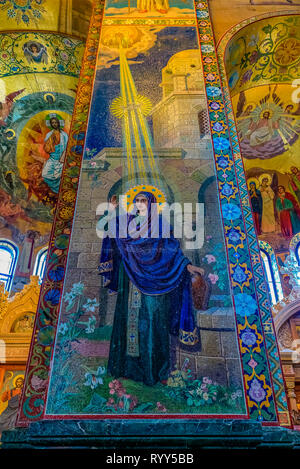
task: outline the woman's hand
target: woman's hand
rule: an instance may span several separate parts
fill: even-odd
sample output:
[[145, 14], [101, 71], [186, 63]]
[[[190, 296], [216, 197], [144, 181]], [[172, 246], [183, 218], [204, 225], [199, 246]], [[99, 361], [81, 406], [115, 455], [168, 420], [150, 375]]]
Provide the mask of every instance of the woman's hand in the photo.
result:
[[189, 273], [194, 274], [196, 274], [197, 273], [201, 275], [201, 276], [204, 275], [204, 269], [203, 269], [199, 267], [191, 265], [193, 264], [188, 264], [190, 265], [187, 265], [187, 269]]

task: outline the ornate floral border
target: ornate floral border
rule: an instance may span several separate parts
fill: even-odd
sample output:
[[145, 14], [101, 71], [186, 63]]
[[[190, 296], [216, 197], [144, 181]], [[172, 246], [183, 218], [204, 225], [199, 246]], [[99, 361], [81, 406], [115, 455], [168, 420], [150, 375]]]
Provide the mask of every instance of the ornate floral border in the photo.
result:
[[[242, 169], [235, 162], [233, 157], [234, 145], [238, 145], [236, 141], [232, 141], [230, 131], [234, 123], [227, 120], [226, 108], [228, 104], [224, 99], [213, 35], [212, 27], [209, 21], [208, 1], [203, 1], [196, 4], [206, 91], [209, 108], [209, 114], [215, 157], [220, 200], [226, 240], [232, 289], [235, 306], [239, 340], [250, 418], [268, 423], [277, 422], [277, 415], [274, 397], [273, 385], [266, 353], [265, 334], [260, 314], [261, 297], [254, 280], [255, 273], [252, 265], [245, 226], [246, 222], [244, 218], [244, 203], [250, 206], [249, 199], [241, 198], [241, 186], [238, 177]], [[259, 268], [263, 270], [259, 258]], [[266, 290], [264, 281], [261, 286]]]
[[[43, 417], [50, 368], [50, 364], [54, 341], [62, 291], [73, 218], [75, 207], [77, 190], [86, 134], [89, 111], [96, 68], [98, 46], [103, 16], [104, 0], [98, 0], [94, 6], [86, 44], [72, 119], [68, 144], [57, 206], [52, 229], [44, 278], [41, 291], [33, 333], [33, 337], [26, 370], [26, 375], [18, 418], [18, 425], [24, 426]], [[38, 383], [34, 385], [32, 381], [33, 374], [39, 378]]]
[[[214, 150], [221, 209], [223, 220], [231, 283], [235, 307], [241, 357], [250, 418], [274, 425], [278, 423], [273, 384], [266, 352], [266, 335], [272, 333], [272, 320], [267, 322], [268, 328], [263, 326], [259, 309], [265, 301], [266, 293], [266, 286], [262, 276], [261, 290], [265, 292], [265, 298], [257, 288], [245, 227], [243, 204], [250, 206], [247, 194], [241, 197], [240, 190], [247, 190], [245, 185], [239, 188], [237, 177], [242, 171], [242, 167], [234, 162], [232, 147], [238, 143], [231, 140], [229, 125], [234, 127], [234, 121], [227, 122], [225, 107], [207, 1], [196, 2], [197, 17], [212, 138]], [[43, 283], [30, 354], [26, 372], [26, 381], [22, 397], [22, 404], [19, 412], [18, 425], [22, 426], [39, 419], [43, 418], [49, 375], [51, 356], [55, 335], [73, 217], [84, 142], [86, 134], [88, 115], [96, 63], [96, 54], [102, 19], [104, 0], [99, 0], [94, 10], [87, 42], [71, 128], [71, 133], [53, 228], [45, 278]], [[33, 384], [32, 375], [39, 376], [38, 384]], [[260, 259], [255, 263], [262, 272]], [[269, 306], [264, 306], [269, 313]]]
[[286, 396], [285, 388], [279, 356], [279, 350], [276, 338], [269, 298], [266, 286], [266, 280], [262, 266], [262, 261], [260, 257], [259, 243], [255, 232], [254, 225], [249, 198], [243, 162], [240, 151], [239, 144], [234, 115], [224, 62], [225, 51], [228, 43], [237, 32], [242, 28], [252, 23], [269, 17], [280, 16], [286, 16], [287, 13], [279, 12], [250, 18], [235, 26], [225, 34], [219, 43], [217, 51], [221, 78], [226, 108], [226, 112], [229, 126], [230, 136], [239, 185], [248, 244], [254, 276], [255, 287], [258, 293], [260, 310], [265, 336], [266, 347], [275, 393], [275, 397], [279, 418], [281, 425], [290, 426], [290, 416]]
[[[297, 71], [299, 67], [300, 58], [297, 52], [297, 32], [300, 16], [298, 10], [298, 14], [273, 14], [259, 18], [255, 17], [255, 21], [249, 21], [237, 30], [234, 26], [235, 34], [230, 36], [229, 42], [226, 42], [226, 52], [224, 59], [228, 77], [228, 83], [232, 97], [255, 86], [259, 86], [279, 83], [288, 84], [298, 77]], [[283, 53], [287, 51], [288, 43], [291, 47], [288, 63], [282, 63], [281, 58]], [[226, 39], [230, 32], [226, 32]], [[224, 38], [221, 42], [221, 45], [225, 42]], [[294, 60], [292, 60], [292, 54], [294, 54]], [[239, 58], [236, 58], [236, 53]]]
[[[80, 39], [71, 35], [48, 31], [21, 31], [0, 31], [0, 77], [3, 78], [25, 74], [27, 75], [44, 73], [51, 74], [61, 74], [77, 78], [79, 76], [84, 48], [84, 42]], [[22, 40], [42, 42], [47, 44], [47, 49], [52, 50], [53, 54], [49, 56], [47, 63], [41, 63], [37, 65], [35, 62], [29, 63], [25, 57], [17, 57], [16, 52], [16, 48], [21, 48]]]

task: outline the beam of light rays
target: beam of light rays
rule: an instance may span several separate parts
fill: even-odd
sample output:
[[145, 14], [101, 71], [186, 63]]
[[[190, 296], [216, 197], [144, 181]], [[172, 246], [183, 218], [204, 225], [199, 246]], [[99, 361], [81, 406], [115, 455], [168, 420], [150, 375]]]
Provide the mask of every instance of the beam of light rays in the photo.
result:
[[133, 129], [136, 150], [139, 170], [142, 175], [142, 177], [146, 179], [146, 171], [144, 162], [143, 157], [143, 153], [139, 131], [137, 122], [136, 117], [136, 110], [138, 105], [137, 100], [137, 94], [133, 83], [133, 88], [130, 80], [130, 76], [128, 76], [128, 67], [126, 67], [127, 62], [125, 55], [121, 48], [120, 55], [120, 60], [121, 80], [123, 72], [123, 78], [125, 81], [125, 90], [128, 100], [128, 107]]
[[152, 136], [147, 121], [145, 117], [149, 114], [152, 108], [152, 104], [148, 98], [138, 94], [127, 60], [125, 52], [120, 41], [119, 45], [120, 65], [120, 89], [121, 95], [113, 100], [110, 106], [110, 111], [112, 115], [122, 120], [123, 138], [127, 161], [128, 182], [137, 184], [138, 174], [145, 183], [154, 182], [159, 188], [160, 184], [159, 174], [153, 150]]

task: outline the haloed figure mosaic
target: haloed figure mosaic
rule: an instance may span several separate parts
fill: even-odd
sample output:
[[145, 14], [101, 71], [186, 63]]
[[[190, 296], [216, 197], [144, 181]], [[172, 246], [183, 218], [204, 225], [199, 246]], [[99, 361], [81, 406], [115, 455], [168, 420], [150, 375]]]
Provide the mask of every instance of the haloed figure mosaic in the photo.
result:
[[[105, 277], [107, 286], [118, 294], [115, 312], [108, 365], [108, 372], [115, 377], [126, 377], [150, 385], [167, 380], [170, 372], [169, 332], [178, 337], [183, 344], [194, 346], [199, 340], [193, 312], [191, 285], [191, 274], [204, 274], [203, 269], [192, 265], [180, 248], [179, 241], [171, 234], [170, 238], [163, 237], [166, 226], [160, 214], [152, 206], [158, 207], [158, 203], [153, 193], [146, 191], [137, 194], [134, 200], [135, 214], [123, 214], [127, 219], [128, 235], [125, 239], [119, 236], [120, 217], [116, 214], [116, 237], [112, 237], [108, 234], [103, 241], [101, 257], [100, 272]], [[102, 217], [98, 223], [98, 228], [103, 229], [110, 214]], [[157, 237], [151, 237], [151, 232], [156, 231]], [[116, 197], [113, 201], [116, 210]]]
[[[105, 14], [133, 17], [134, 24], [103, 26], [85, 147], [85, 155], [81, 170], [72, 235], [65, 274], [65, 283], [46, 408], [46, 415], [110, 415], [118, 413], [139, 414], [245, 414], [245, 405], [241, 371], [223, 234], [211, 148], [211, 136], [208, 132], [200, 138], [199, 118], [207, 108], [203, 93], [203, 74], [196, 27], [188, 25], [194, 12], [194, 2], [178, 0], [168, 7], [166, 2], [153, 2], [152, 6], [161, 17], [156, 27], [140, 25], [141, 18], [154, 14], [152, 10], [141, 13], [142, 2], [128, 10], [122, 3], [110, 4]], [[223, 341], [229, 344], [221, 349], [218, 332], [203, 329], [203, 324], [212, 324], [212, 320], [225, 326]], [[178, 14], [186, 26], [177, 26]], [[166, 25], [160, 22], [167, 16]]]

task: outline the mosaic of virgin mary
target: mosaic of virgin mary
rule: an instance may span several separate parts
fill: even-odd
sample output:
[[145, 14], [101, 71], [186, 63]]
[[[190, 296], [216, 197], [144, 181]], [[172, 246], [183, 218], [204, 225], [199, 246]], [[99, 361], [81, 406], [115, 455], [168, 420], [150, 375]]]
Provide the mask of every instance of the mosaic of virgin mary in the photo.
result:
[[[147, 385], [152, 386], [159, 382], [164, 383], [168, 378], [172, 365], [170, 357], [170, 334], [179, 338], [180, 343], [192, 348], [199, 343], [199, 337], [194, 317], [191, 280], [193, 275], [203, 275], [204, 271], [200, 267], [194, 266], [181, 250], [179, 242], [174, 236], [172, 229], [165, 221], [159, 211], [156, 197], [146, 190], [137, 194], [133, 200], [134, 208], [133, 212], [120, 215], [114, 195], [111, 200], [112, 210], [98, 221], [97, 229], [107, 233], [103, 240], [99, 271], [105, 277], [106, 285], [109, 289], [117, 293], [117, 297], [107, 371], [115, 378], [123, 377], [142, 382]], [[122, 217], [126, 217], [127, 237], [121, 234]], [[115, 218], [115, 230], [106, 229], [113, 218]], [[166, 232], [169, 228], [170, 235], [166, 238]]]

